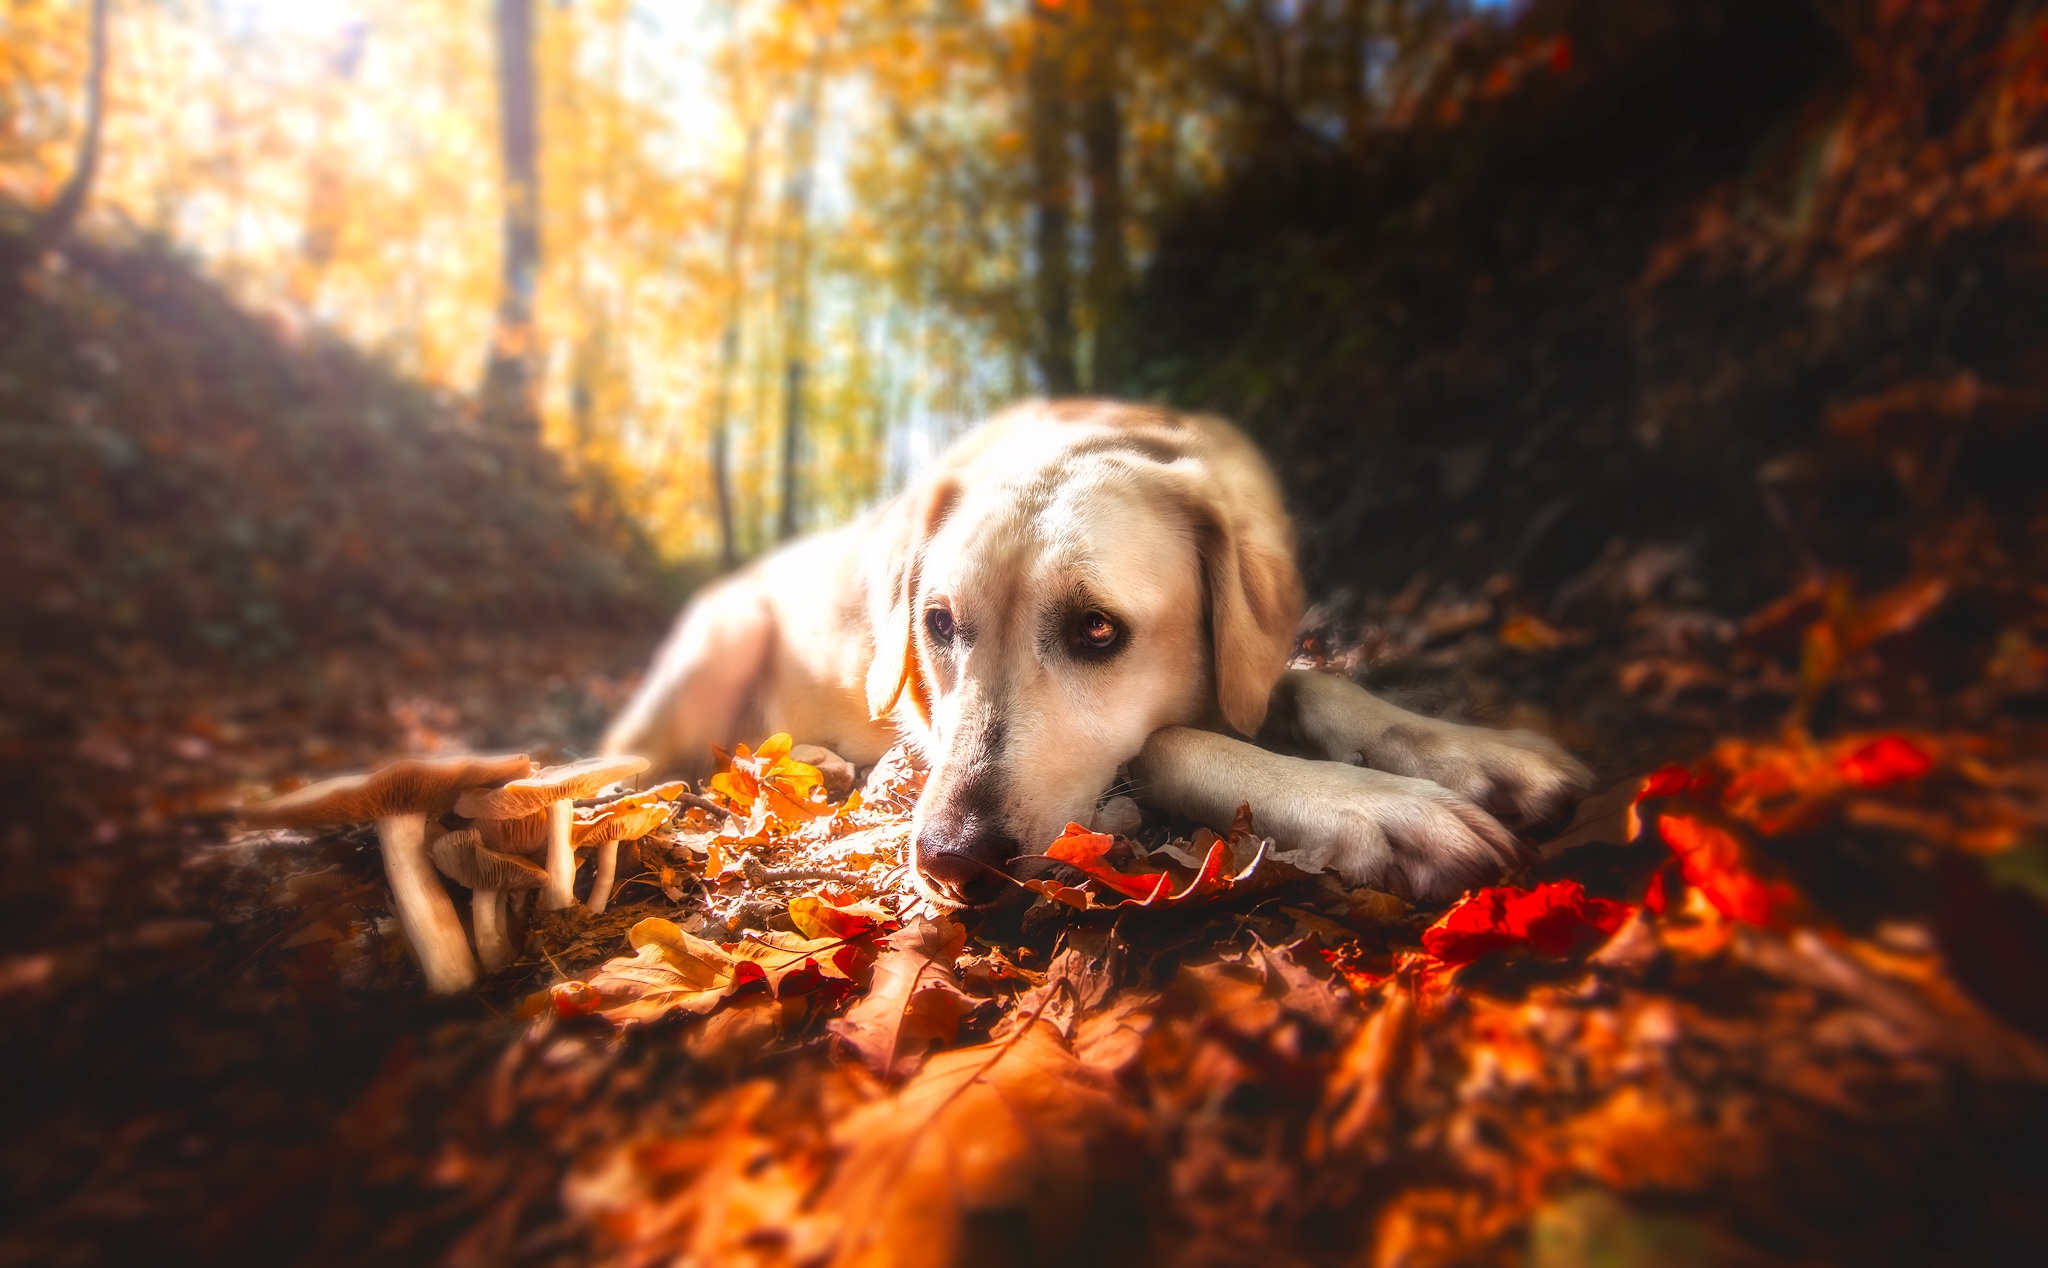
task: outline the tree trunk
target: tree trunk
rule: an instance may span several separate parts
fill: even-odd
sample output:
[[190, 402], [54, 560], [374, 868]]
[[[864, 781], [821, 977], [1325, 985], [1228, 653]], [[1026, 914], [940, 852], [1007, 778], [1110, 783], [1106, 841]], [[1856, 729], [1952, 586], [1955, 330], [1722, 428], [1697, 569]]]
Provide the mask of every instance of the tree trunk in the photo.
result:
[[1089, 190], [1089, 231], [1088, 298], [1093, 320], [1090, 386], [1098, 394], [1114, 394], [1124, 386], [1130, 370], [1125, 353], [1123, 317], [1129, 282], [1125, 201], [1122, 168], [1122, 127], [1117, 58], [1121, 29], [1117, 0], [1099, 0], [1094, 4], [1086, 54], [1086, 93], [1082, 107], [1081, 132]]
[[1343, 98], [1345, 105], [1345, 136], [1347, 143], [1355, 146], [1363, 141], [1369, 114], [1368, 77], [1372, 60], [1369, 10], [1372, 0], [1346, 0], [1340, 62], [1346, 76], [1343, 86]]
[[720, 346], [720, 360], [715, 381], [710, 429], [710, 464], [720, 539], [720, 566], [729, 571], [736, 566], [738, 558], [730, 467], [730, 398], [739, 367], [744, 273], [743, 260], [757, 159], [759, 123], [750, 123], [747, 134], [739, 183], [736, 190], [726, 237], [727, 283], [727, 311]]
[[1031, 0], [1027, 81], [1027, 120], [1033, 180], [1034, 297], [1038, 330], [1037, 366], [1044, 390], [1052, 395], [1072, 394], [1079, 388], [1075, 364], [1069, 251], [1070, 189], [1068, 87], [1066, 69], [1067, 37], [1065, 17], [1055, 0]]
[[538, 340], [535, 328], [535, 300], [541, 257], [538, 123], [533, 0], [496, 0], [495, 33], [497, 46], [503, 205], [500, 298], [482, 395], [485, 421], [503, 432], [538, 438]]
[[809, 212], [815, 165], [817, 116], [830, 34], [820, 34], [803, 93], [791, 116], [787, 160], [789, 165], [784, 192], [783, 271], [781, 294], [784, 359], [784, 423], [778, 539], [788, 541], [797, 534], [808, 348]]
[[96, 176], [103, 130], [107, 56], [108, 0], [93, 0], [90, 17], [88, 70], [84, 87], [84, 129], [71, 173], [54, 201], [36, 219], [26, 236], [11, 253], [0, 247], [0, 315], [12, 309], [20, 296], [23, 271], [37, 264], [47, 251], [58, 246], [70, 235], [90, 198]]

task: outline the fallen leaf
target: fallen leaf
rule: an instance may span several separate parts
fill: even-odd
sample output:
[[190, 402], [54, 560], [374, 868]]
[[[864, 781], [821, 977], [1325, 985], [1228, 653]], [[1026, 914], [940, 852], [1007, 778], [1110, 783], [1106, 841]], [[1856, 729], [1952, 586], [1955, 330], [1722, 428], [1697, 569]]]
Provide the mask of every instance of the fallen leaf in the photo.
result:
[[1555, 837], [1541, 844], [1538, 851], [1545, 859], [1554, 858], [1569, 850], [1591, 844], [1625, 845], [1634, 841], [1640, 834], [1642, 826], [1639, 804], [1646, 796], [1670, 794], [1651, 792], [1652, 786], [1669, 787], [1674, 781], [1665, 772], [1674, 769], [1684, 774], [1681, 768], [1667, 768], [1650, 776], [1618, 784], [1588, 798], [1580, 804], [1571, 823]]
[[1116, 891], [1141, 900], [1149, 899], [1165, 893], [1171, 878], [1164, 872], [1133, 874], [1120, 872], [1108, 864], [1105, 855], [1114, 846], [1115, 838], [1109, 834], [1093, 832], [1076, 823], [1069, 823], [1061, 837], [1046, 847], [1044, 856], [1072, 866]]
[[1500, 950], [1525, 946], [1547, 955], [1562, 956], [1618, 930], [1632, 909], [1628, 903], [1587, 897], [1577, 881], [1551, 881], [1530, 890], [1501, 887], [1483, 889], [1465, 897], [1422, 935], [1423, 948], [1448, 966], [1463, 964]]
[[1878, 787], [1922, 776], [1932, 768], [1933, 762], [1929, 754], [1908, 740], [1897, 736], [1882, 736], [1858, 748], [1838, 761], [1838, 768], [1843, 776], [1851, 782], [1865, 787]]
[[822, 772], [789, 756], [793, 741], [787, 733], [778, 733], [763, 741], [753, 752], [741, 743], [710, 782], [711, 791], [751, 817], [762, 817], [785, 830], [803, 825], [811, 819], [832, 814], [832, 807], [826, 803]]
[[773, 995], [798, 994], [815, 990], [827, 980], [851, 981], [865, 956], [866, 949], [843, 938], [807, 939], [795, 934], [772, 930], [754, 934], [738, 942], [725, 944], [720, 948], [737, 963], [749, 963], [759, 968]]
[[1105, 1165], [1105, 1150], [1136, 1133], [1136, 1117], [1104, 1077], [1077, 1059], [1051, 1024], [1036, 1020], [1006, 1040], [939, 1054], [896, 1094], [847, 1114], [833, 1129], [833, 1140], [845, 1151], [816, 1209], [838, 1227], [830, 1239], [833, 1268], [934, 1268], [983, 1260], [973, 1240], [977, 1228], [1000, 1229], [1006, 1261], [1056, 1263], [1074, 1248], [1083, 1218], [1104, 1177], [1117, 1173]]
[[1191, 900], [1226, 893], [1254, 875], [1266, 858], [1266, 843], [1258, 842], [1249, 862], [1236, 874], [1224, 874], [1230, 861], [1231, 841], [1208, 834], [1207, 850], [1192, 880], [1178, 892], [1169, 892], [1173, 877], [1167, 872], [1132, 874], [1110, 868], [1104, 857], [1115, 839], [1070, 822], [1064, 834], [1049, 847], [1045, 856], [1077, 867], [1090, 879], [1100, 882], [1126, 897], [1114, 903], [1100, 901], [1094, 892], [1049, 878], [1017, 882], [1023, 887], [1080, 910], [1089, 911], [1121, 907], [1170, 908]]
[[961, 1020], [981, 1003], [961, 989], [952, 969], [965, 944], [965, 929], [955, 921], [943, 917], [936, 920], [920, 920], [889, 936], [886, 951], [876, 960], [867, 994], [828, 1028], [874, 1071], [886, 1077], [918, 1066], [932, 1046], [952, 1042]]
[[572, 980], [556, 984], [547, 992], [548, 1004], [555, 1016], [566, 1019], [589, 1015], [597, 1011], [603, 1001], [602, 994], [585, 982]]
[[1667, 813], [1658, 820], [1660, 834], [1678, 857], [1684, 880], [1705, 895], [1715, 908], [1731, 918], [1754, 924], [1768, 924], [1774, 907], [1788, 899], [1790, 894], [1766, 885], [1746, 869], [1742, 844], [1729, 831], [1689, 815]]
[[788, 905], [791, 921], [806, 938], [849, 938], [860, 937], [892, 923], [893, 919], [879, 903], [872, 900], [859, 900], [836, 903], [817, 893], [790, 898]]
[[627, 936], [637, 955], [610, 959], [589, 980], [589, 986], [604, 995], [606, 1006], [597, 1011], [616, 1024], [647, 1022], [675, 1012], [706, 1014], [748, 981], [766, 981], [766, 974], [757, 962], [737, 960], [719, 945], [696, 937], [664, 918], [646, 918], [634, 925]]

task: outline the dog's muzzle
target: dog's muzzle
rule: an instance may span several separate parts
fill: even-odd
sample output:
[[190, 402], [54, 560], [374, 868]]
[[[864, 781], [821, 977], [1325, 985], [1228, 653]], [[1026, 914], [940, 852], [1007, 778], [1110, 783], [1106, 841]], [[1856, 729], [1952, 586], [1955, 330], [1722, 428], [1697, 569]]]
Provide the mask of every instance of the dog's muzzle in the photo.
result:
[[966, 906], [987, 906], [1004, 895], [1006, 867], [1020, 852], [1020, 844], [985, 815], [971, 811], [965, 814], [936, 816], [921, 827], [915, 842], [915, 862], [918, 873], [938, 895]]

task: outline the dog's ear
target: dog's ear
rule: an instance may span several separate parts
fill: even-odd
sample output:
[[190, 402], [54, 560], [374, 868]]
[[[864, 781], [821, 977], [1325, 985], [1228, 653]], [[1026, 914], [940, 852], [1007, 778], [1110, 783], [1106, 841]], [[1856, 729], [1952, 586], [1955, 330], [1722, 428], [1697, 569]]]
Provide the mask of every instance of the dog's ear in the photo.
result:
[[1230, 726], [1247, 737], [1255, 736], [1264, 722], [1272, 693], [1291, 656], [1295, 631], [1303, 605], [1302, 584], [1293, 556], [1290, 531], [1276, 498], [1244, 497], [1249, 490], [1232, 490], [1234, 498], [1199, 498], [1195, 504], [1195, 522], [1205, 581], [1217, 703]]
[[[937, 480], [922, 496], [906, 501], [904, 513], [883, 534], [887, 556], [879, 562], [877, 581], [870, 590], [870, 619], [875, 645], [865, 684], [871, 717], [879, 721], [893, 712], [905, 689], [918, 674], [914, 600], [926, 545], [958, 501], [960, 488], [952, 479]], [[914, 691], [917, 703], [928, 714], [928, 691]]]

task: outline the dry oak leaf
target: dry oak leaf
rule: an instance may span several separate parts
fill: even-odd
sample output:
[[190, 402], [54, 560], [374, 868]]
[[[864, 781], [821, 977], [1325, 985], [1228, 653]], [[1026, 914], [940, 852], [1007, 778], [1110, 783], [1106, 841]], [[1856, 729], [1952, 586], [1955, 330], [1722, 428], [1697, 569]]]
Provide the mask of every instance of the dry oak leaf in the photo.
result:
[[951, 1042], [963, 1018], [981, 1003], [961, 989], [952, 968], [965, 946], [965, 929], [958, 922], [944, 918], [918, 921], [889, 936], [886, 949], [875, 962], [868, 993], [828, 1027], [872, 1069], [883, 1077], [915, 1069], [933, 1045]]
[[[1111, 1170], [1104, 1153], [1135, 1137], [1141, 1123], [1104, 1076], [1078, 1061], [1053, 1025], [1036, 1019], [1005, 1040], [940, 1054], [898, 1092], [841, 1118], [832, 1137], [844, 1152], [816, 1211], [836, 1229], [829, 1263], [835, 1268], [924, 1268], [988, 1261], [982, 1250], [1002, 1250], [1005, 1262], [1058, 1262], [1073, 1248], [1081, 1219]], [[1002, 1247], [979, 1247], [975, 1231], [1004, 1238]]]
[[811, 893], [790, 899], [788, 905], [789, 915], [798, 932], [805, 937], [814, 939], [859, 937], [894, 923], [894, 918], [880, 903], [871, 899], [835, 903], [823, 894]]
[[607, 1006], [595, 1011], [617, 1024], [650, 1021], [674, 1012], [706, 1014], [746, 982], [767, 980], [762, 965], [751, 960], [737, 959], [715, 943], [700, 939], [664, 918], [645, 918], [633, 926], [627, 936], [637, 955], [609, 959], [587, 984], [606, 998]]
[[616, 1024], [650, 1021], [673, 1012], [705, 1014], [745, 986], [761, 982], [773, 996], [806, 994], [834, 983], [846, 990], [870, 953], [866, 946], [840, 938], [811, 939], [772, 930], [735, 943], [718, 944], [696, 937], [665, 918], [646, 918], [634, 925], [627, 935], [637, 954], [608, 960], [587, 984], [602, 996], [605, 1006], [593, 1010]]
[[740, 942], [724, 944], [722, 949], [736, 961], [757, 965], [775, 995], [808, 993], [829, 981], [852, 982], [871, 953], [868, 947], [841, 937], [807, 938], [794, 934], [773, 930], [752, 934]]

